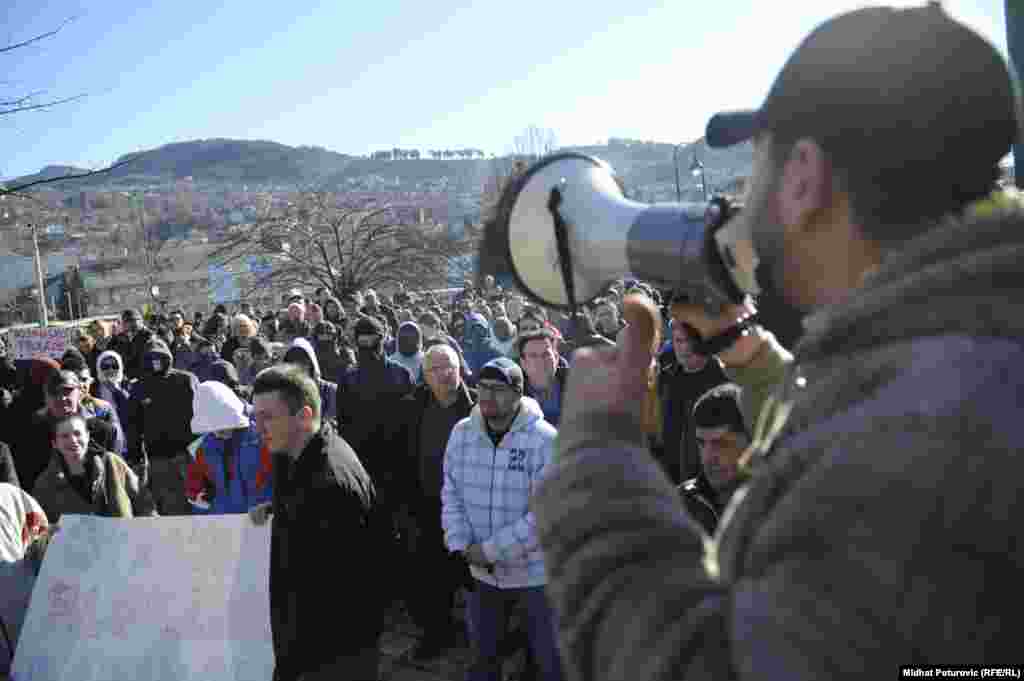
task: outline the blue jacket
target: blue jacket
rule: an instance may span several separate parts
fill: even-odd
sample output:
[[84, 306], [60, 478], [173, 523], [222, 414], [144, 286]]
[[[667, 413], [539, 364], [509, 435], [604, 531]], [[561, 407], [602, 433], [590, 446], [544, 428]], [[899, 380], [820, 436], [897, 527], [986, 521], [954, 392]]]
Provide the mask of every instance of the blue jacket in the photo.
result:
[[495, 345], [490, 326], [484, 317], [477, 312], [467, 317], [464, 335], [465, 340], [463, 348], [464, 356], [473, 377], [475, 377], [486, 363], [503, 355]]
[[[253, 424], [247, 428], [235, 430], [230, 439], [224, 440], [211, 433], [204, 435], [194, 449], [186, 474], [186, 494], [195, 514], [215, 514], [244, 513], [258, 504], [272, 501], [272, 482], [271, 459], [269, 453], [262, 444]], [[210, 505], [203, 509], [203, 500]], [[199, 499], [204, 492], [206, 499]]]

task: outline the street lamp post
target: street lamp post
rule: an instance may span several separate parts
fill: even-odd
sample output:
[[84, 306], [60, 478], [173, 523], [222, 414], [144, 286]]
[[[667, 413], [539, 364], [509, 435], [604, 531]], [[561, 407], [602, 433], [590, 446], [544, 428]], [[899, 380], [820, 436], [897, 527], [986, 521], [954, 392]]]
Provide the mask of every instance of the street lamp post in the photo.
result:
[[675, 175], [675, 185], [677, 197], [677, 202], [682, 202], [678, 155], [680, 149], [687, 143], [678, 143], [673, 150], [673, 156]]
[[39, 292], [39, 308], [40, 326], [44, 327], [48, 326], [48, 316], [45, 297], [45, 285], [42, 262], [38, 243], [37, 224], [33, 223], [28, 225], [32, 237], [36, 275], [36, 280]]
[[690, 171], [695, 179], [699, 178], [701, 183], [701, 187], [705, 201], [708, 201], [709, 194], [706, 179], [704, 164], [697, 158], [696, 151], [694, 151], [692, 161], [690, 167]]

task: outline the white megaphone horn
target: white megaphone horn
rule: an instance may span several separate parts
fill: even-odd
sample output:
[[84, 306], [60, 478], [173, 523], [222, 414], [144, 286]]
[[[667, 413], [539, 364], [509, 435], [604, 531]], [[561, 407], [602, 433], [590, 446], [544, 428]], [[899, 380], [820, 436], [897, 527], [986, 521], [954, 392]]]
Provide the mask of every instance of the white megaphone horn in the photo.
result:
[[495, 219], [488, 223], [483, 246], [489, 256], [506, 260], [520, 289], [542, 304], [559, 308], [586, 303], [605, 292], [611, 283], [627, 275], [667, 288], [699, 290], [728, 302], [757, 291], [751, 249], [737, 248], [741, 238], [734, 228], [721, 228], [710, 239], [706, 224], [716, 203], [672, 203], [644, 204], [625, 198], [610, 166], [597, 158], [571, 152], [554, 155], [538, 161], [504, 190]]

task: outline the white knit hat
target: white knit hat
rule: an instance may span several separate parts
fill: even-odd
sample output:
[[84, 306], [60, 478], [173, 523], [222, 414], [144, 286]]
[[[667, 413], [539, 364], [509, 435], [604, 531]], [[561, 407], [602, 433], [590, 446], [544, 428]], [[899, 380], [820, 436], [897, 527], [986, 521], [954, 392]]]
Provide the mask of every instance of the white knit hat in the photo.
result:
[[203, 434], [217, 431], [249, 427], [250, 422], [245, 413], [245, 404], [229, 387], [217, 381], [206, 381], [199, 385], [194, 397], [191, 429], [194, 434]]

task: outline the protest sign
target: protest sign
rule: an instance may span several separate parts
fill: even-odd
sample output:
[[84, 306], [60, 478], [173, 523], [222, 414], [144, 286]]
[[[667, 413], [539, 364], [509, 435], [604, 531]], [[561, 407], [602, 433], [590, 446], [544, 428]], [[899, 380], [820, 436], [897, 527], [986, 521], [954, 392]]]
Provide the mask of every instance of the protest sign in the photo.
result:
[[56, 359], [60, 358], [68, 347], [73, 347], [73, 340], [71, 336], [74, 331], [74, 327], [66, 326], [51, 326], [47, 327], [13, 328], [8, 333], [12, 355], [15, 360], [23, 360], [30, 359], [38, 355], [45, 355]]
[[50, 545], [36, 585], [18, 644], [11, 677], [15, 681], [206, 681], [248, 681], [273, 677], [273, 655], [269, 619], [269, 524], [256, 528], [245, 514], [216, 516], [119, 519], [71, 515], [61, 516], [61, 528]]

